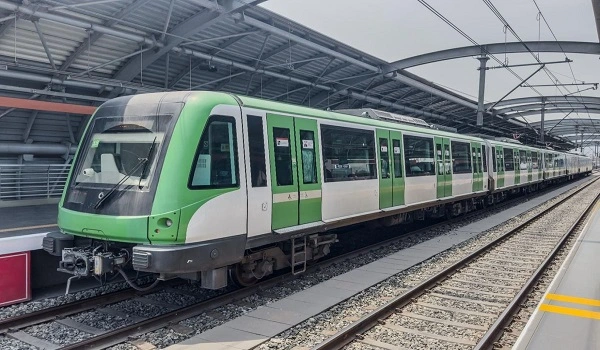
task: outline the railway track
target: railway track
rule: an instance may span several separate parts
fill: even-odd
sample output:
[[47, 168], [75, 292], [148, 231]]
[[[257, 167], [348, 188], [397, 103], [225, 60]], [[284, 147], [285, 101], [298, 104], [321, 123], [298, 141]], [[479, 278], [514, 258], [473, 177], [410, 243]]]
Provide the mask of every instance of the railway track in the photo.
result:
[[[221, 306], [239, 301], [254, 294], [263, 292], [278, 284], [296, 278], [290, 274], [286, 274], [250, 287], [211, 297], [201, 296], [196, 293], [178, 289], [168, 284], [160, 286], [151, 291], [143, 292], [137, 292], [131, 289], [123, 290], [47, 309], [0, 321], [0, 332], [30, 345], [50, 349], [57, 349], [102, 348], [128, 341], [132, 337], [164, 327], [215, 309]], [[366, 254], [374, 250], [380, 249], [402, 241], [421, 236], [425, 232], [466, 220], [510, 205], [523, 198], [516, 198], [489, 209], [477, 211], [454, 219], [434, 224], [399, 237], [395, 237], [327, 260], [311, 266], [308, 272], [326, 268], [331, 265]], [[75, 329], [87, 334], [84, 338], [71, 343], [59, 345], [30, 335], [22, 331], [27, 327], [40, 324], [45, 322], [54, 322], [72, 329]], [[92, 327], [70, 317], [87, 311], [92, 312], [98, 312], [118, 317], [129, 321], [121, 327], [110, 330]], [[159, 314], [145, 317], [135, 316], [128, 312], [113, 310], [106, 305], [133, 301], [148, 305], [148, 307], [159, 306], [164, 309]], [[195, 299], [190, 305], [182, 305], [172, 304], [156, 298], [152, 299], [145, 296], [161, 291], [173, 294], [178, 293]]]
[[546, 269], [568, 241], [580, 231], [593, 208], [600, 198], [600, 182], [594, 181], [574, 192], [542, 213], [533, 217], [455, 263], [375, 309], [315, 346], [313, 350], [349, 349], [353, 350], [370, 349], [441, 348], [466, 349], [490, 349], [504, 346], [498, 340]]

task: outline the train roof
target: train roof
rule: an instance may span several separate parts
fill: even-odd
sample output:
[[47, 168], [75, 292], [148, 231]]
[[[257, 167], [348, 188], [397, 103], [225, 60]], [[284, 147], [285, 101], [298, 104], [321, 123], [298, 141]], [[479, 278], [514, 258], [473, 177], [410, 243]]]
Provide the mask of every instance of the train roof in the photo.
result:
[[[280, 113], [305, 116], [323, 119], [398, 130], [452, 138], [459, 138], [465, 140], [483, 142], [487, 141], [493, 144], [499, 144], [509, 148], [520, 148], [573, 155], [577, 154], [553, 150], [548, 150], [532, 146], [462, 134], [432, 128], [417, 122], [412, 124], [376, 119], [333, 111], [329, 111], [262, 99], [222, 92], [202, 91], [175, 91], [133, 95], [112, 99], [102, 104], [99, 108], [107, 110], [121, 109], [128, 105], [134, 104], [136, 108], [157, 111], [161, 104], [185, 103], [188, 99], [202, 96], [211, 96], [225, 104], [225, 101], [233, 103], [235, 99], [245, 107], [262, 109]], [[420, 120], [417, 118], [407, 117], [405, 118]]]
[[331, 111], [327, 111], [279, 102], [263, 100], [251, 97], [241, 96], [237, 95], [244, 107], [264, 109], [285, 114], [301, 115], [335, 121], [345, 122], [363, 125], [414, 132], [447, 137], [460, 138], [466, 140], [482, 142], [481, 138], [471, 136], [467, 135], [438, 130], [428, 127], [375, 119], [363, 117]]

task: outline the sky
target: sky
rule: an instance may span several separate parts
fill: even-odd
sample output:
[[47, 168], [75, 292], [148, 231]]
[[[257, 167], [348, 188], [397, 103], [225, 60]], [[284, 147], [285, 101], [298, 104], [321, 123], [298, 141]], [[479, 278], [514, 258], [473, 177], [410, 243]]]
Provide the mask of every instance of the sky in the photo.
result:
[[[472, 45], [469, 41], [436, 16], [416, 0], [270, 0], [259, 5], [339, 41], [384, 60], [390, 62], [429, 52]], [[428, 4], [450, 20], [479, 44], [513, 42], [518, 40], [509, 32], [505, 35], [503, 25], [482, 0], [426, 0]], [[551, 29], [560, 41], [598, 42], [591, 0], [536, 0]], [[479, 80], [479, 63], [475, 58], [469, 57], [424, 65], [407, 69], [413, 73], [472, 99], [477, 100]], [[523, 41], [555, 40], [543, 20], [538, 22], [538, 11], [533, 0], [492, 0], [492, 2]], [[596, 55], [566, 54], [573, 62], [570, 66], [564, 63], [547, 66], [562, 83], [573, 83], [574, 79], [587, 82], [600, 82], [600, 61]], [[493, 103], [521, 82], [505, 69], [487, 70], [485, 101]], [[550, 96], [576, 92], [577, 88], [572, 86], [560, 91], [555, 87], [536, 88], [541, 95]], [[529, 54], [509, 54], [506, 58], [509, 64], [534, 63], [534, 58]], [[540, 60], [544, 62], [565, 60], [565, 55], [561, 53], [539, 53]], [[553, 84], [552, 79], [542, 71], [528, 81], [532, 84]], [[540, 95], [529, 88], [519, 88], [507, 99]], [[513, 68], [524, 79], [536, 70], [536, 66]], [[600, 96], [600, 90], [590, 90], [581, 93], [588, 96]], [[565, 114], [547, 114], [546, 119], [562, 118]], [[529, 116], [528, 122], [540, 121], [540, 117]], [[501, 61], [505, 61], [505, 55], [496, 55]], [[487, 65], [498, 65], [490, 60]], [[580, 113], [579, 117], [589, 117]]]

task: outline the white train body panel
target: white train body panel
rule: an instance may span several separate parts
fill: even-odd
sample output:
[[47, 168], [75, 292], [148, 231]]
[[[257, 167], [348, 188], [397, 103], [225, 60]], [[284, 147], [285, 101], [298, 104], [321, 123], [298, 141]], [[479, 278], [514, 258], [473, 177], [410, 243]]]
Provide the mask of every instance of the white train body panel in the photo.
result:
[[407, 177], [405, 180], [405, 204], [408, 205], [416, 204], [436, 200], [437, 188], [437, 183], [436, 176], [429, 176]]
[[327, 182], [322, 184], [322, 217], [324, 221], [329, 221], [373, 212], [379, 210], [379, 181], [376, 179], [368, 180], [336, 182]]
[[[464, 195], [474, 192], [472, 191], [473, 185], [473, 174], [466, 173], [468, 174], [453, 174], [452, 181], [452, 196], [458, 196]], [[484, 184], [487, 188], [487, 181], [484, 181]], [[484, 174], [484, 180], [488, 179]]]

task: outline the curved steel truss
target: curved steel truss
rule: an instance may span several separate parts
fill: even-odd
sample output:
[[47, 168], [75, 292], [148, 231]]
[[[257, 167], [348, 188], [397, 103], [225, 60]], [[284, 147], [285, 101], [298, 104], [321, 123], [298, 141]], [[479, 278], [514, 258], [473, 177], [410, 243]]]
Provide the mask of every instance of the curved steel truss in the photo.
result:
[[[361, 107], [382, 109], [425, 119], [430, 122], [458, 128], [459, 132], [508, 137], [518, 133], [524, 143], [537, 143], [538, 137], [535, 128], [521, 120], [508, 118], [513, 110], [506, 110], [504, 101], [496, 107], [503, 112], [486, 115], [484, 127], [476, 125], [477, 102], [436, 85], [406, 71], [396, 71], [418, 63], [481, 54], [482, 48], [462, 48], [424, 55], [392, 63], [373, 57], [255, 5], [262, 1], [217, 0], [151, 0], [90, 1], [84, 4], [77, 0], [41, 0], [34, 2], [15, 0], [0, 0], [0, 95], [50, 101], [97, 105], [110, 98], [126, 94], [172, 90], [200, 89], [225, 91], [318, 108], [344, 109]], [[0, 108], [0, 142], [29, 142], [76, 143], [86, 120], [82, 117]], [[598, 43], [561, 43], [564, 49], [584, 53], [599, 53]], [[551, 137], [549, 141], [558, 147], [571, 148], [572, 144], [564, 139]], [[539, 51], [558, 50], [555, 43], [540, 43]], [[487, 44], [484, 51], [498, 50], [503, 44]], [[518, 50], [519, 43], [509, 43], [510, 50]]]

